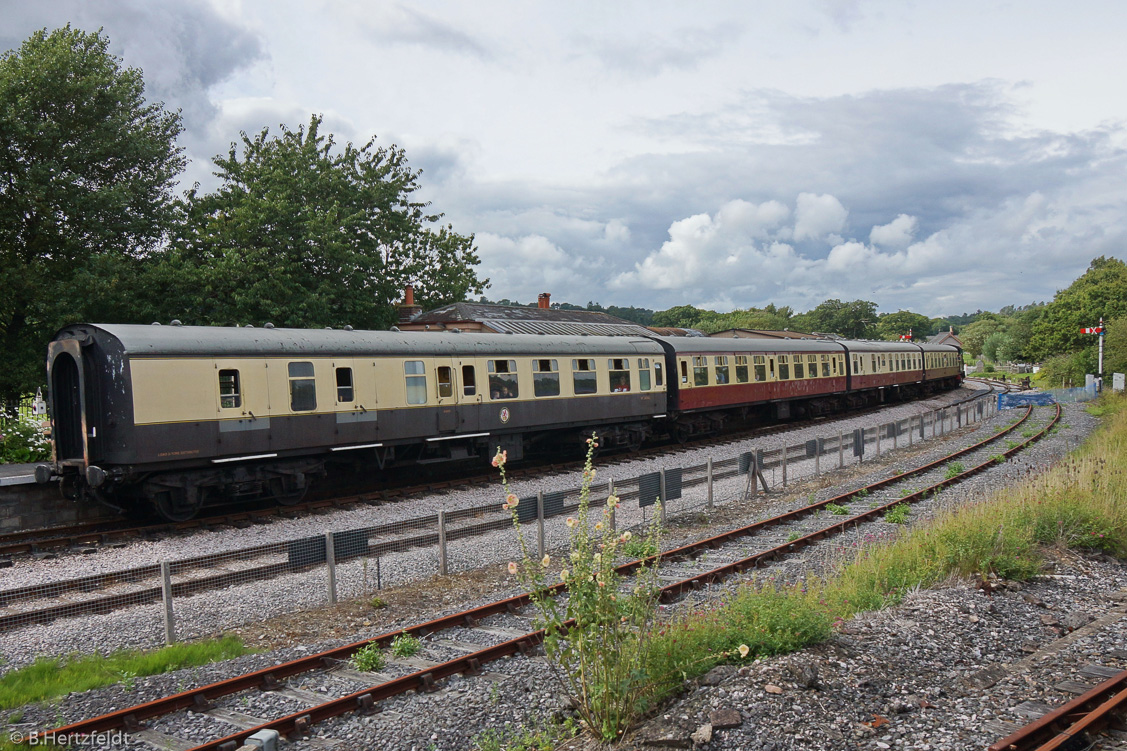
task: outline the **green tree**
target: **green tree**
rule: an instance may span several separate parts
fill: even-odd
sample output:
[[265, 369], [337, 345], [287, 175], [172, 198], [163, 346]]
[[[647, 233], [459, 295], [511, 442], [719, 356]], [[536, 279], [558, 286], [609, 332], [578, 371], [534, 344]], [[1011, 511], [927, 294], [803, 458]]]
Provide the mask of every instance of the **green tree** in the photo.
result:
[[965, 327], [959, 336], [964, 345], [964, 349], [973, 357], [978, 357], [983, 354], [984, 343], [989, 336], [998, 332], [1002, 325], [1002, 319], [994, 313], [980, 313], [977, 319]]
[[177, 306], [165, 315], [201, 323], [265, 323], [292, 327], [353, 325], [359, 328], [384, 328], [395, 321], [393, 304], [402, 297], [404, 285], [413, 283], [417, 302], [426, 308], [466, 299], [467, 294], [480, 294], [489, 282], [476, 277], [477, 258], [471, 237], [459, 235], [449, 226], [433, 227], [441, 215], [427, 213], [427, 205], [415, 199], [420, 174], [408, 167], [405, 152], [397, 147], [377, 148], [373, 138], [359, 148], [350, 143], [338, 149], [333, 137], [321, 133], [322, 118], [314, 115], [307, 126], [294, 131], [282, 126], [280, 135], [272, 137], [267, 128], [252, 138], [243, 132], [241, 144], [232, 144], [228, 156], [214, 159], [222, 186], [214, 193], [201, 195], [196, 188], [186, 195], [187, 222], [155, 274], [185, 280], [182, 295], [166, 302]]
[[1094, 336], [1081, 333], [1081, 328], [1095, 326], [1101, 317], [1107, 320], [1127, 316], [1127, 264], [1117, 259], [1100, 256], [1092, 261], [1087, 271], [1066, 289], [1059, 292], [1032, 325], [1032, 332], [1028, 348], [1030, 357], [1041, 359], [1058, 354], [1077, 352], [1094, 344]]
[[796, 316], [795, 325], [800, 330], [812, 332], [835, 333], [850, 339], [874, 338], [877, 333], [876, 325], [878, 318], [876, 312], [877, 305], [871, 301], [857, 300], [848, 303], [835, 299], [830, 299], [822, 303], [812, 310], [800, 316]]
[[70, 27], [36, 32], [17, 49], [0, 55], [0, 290], [0, 338], [6, 355], [4, 368], [0, 370], [0, 397], [11, 400], [45, 382], [44, 347], [54, 331], [72, 319], [88, 317], [92, 311], [122, 304], [102, 295], [111, 294], [112, 284], [87, 285], [82, 282], [109, 273], [125, 277], [140, 257], [157, 245], [175, 219], [174, 182], [185, 162], [175, 141], [182, 128], [179, 114], [166, 111], [161, 104], [146, 103], [141, 70], [126, 68], [108, 52], [109, 40], [99, 32], [88, 33]]
[[878, 335], [882, 339], [890, 341], [897, 341], [903, 335], [907, 335], [910, 331], [915, 341], [925, 341], [933, 332], [932, 320], [923, 315], [902, 310], [895, 313], [884, 314], [879, 317], [877, 324]]
[[1104, 342], [1104, 361], [1105, 383], [1110, 388], [1111, 382], [1111, 374], [1116, 372], [1127, 373], [1127, 317], [1113, 319], [1106, 323], [1106, 332]]

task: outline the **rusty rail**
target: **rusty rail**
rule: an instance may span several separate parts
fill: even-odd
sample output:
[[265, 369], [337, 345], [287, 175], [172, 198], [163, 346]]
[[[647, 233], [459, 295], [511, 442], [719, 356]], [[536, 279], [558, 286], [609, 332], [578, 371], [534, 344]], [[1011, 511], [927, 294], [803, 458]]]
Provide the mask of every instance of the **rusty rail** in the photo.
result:
[[1006, 738], [989, 746], [988, 751], [1052, 751], [1063, 749], [1089, 731], [1096, 731], [1117, 719], [1122, 721], [1127, 712], [1127, 671], [1123, 671], [1068, 703], [1020, 729]]
[[[402, 633], [420, 636], [454, 626], [472, 626], [485, 616], [515, 611], [531, 602], [527, 593], [365, 640], [111, 713], [50, 730], [55, 734], [85, 734], [135, 727], [143, 720], [188, 708], [204, 711], [214, 699], [251, 688], [273, 685], [281, 679], [330, 666], [351, 657], [358, 650], [374, 643], [384, 647]], [[476, 673], [483, 662], [530, 648], [542, 641], [543, 631], [537, 631], [329, 702], [313, 708], [197, 747], [191, 751], [232, 751], [259, 730], [273, 729], [286, 733], [301, 732], [316, 722], [353, 711], [366, 711], [375, 701], [410, 690], [429, 687], [435, 680], [458, 673]], [[670, 599], [682, 592], [785, 555], [797, 549], [877, 515], [898, 503], [917, 500], [932, 488], [945, 487], [994, 463], [990, 461], [910, 496], [843, 521], [838, 524], [720, 568], [668, 585], [661, 590], [661, 599]], [[858, 489], [822, 502], [662, 553], [661, 559], [681, 560], [717, 547], [724, 541], [754, 533], [773, 525], [801, 518], [826, 505], [851, 498]], [[870, 491], [930, 470], [958, 456], [973, 451], [1021, 426], [1033, 411], [1027, 406], [1026, 415], [1002, 432], [927, 465], [866, 486]], [[1039, 439], [1060, 419], [1059, 404], [1054, 418], [1043, 430], [1005, 453], [1009, 455]], [[628, 574], [655, 558], [627, 562], [616, 568], [619, 573]], [[549, 588], [551, 595], [563, 591], [566, 587], [561, 583]]]

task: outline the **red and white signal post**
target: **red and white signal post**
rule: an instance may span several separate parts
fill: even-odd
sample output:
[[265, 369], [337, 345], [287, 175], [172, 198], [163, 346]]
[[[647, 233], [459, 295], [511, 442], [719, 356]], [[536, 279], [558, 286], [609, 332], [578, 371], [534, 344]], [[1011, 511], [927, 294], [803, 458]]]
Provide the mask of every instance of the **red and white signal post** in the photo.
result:
[[1095, 334], [1099, 336], [1098, 361], [1097, 390], [1102, 392], [1103, 364], [1103, 354], [1104, 338], [1105, 330], [1102, 316], [1097, 327], [1082, 327], [1081, 332], [1087, 334]]

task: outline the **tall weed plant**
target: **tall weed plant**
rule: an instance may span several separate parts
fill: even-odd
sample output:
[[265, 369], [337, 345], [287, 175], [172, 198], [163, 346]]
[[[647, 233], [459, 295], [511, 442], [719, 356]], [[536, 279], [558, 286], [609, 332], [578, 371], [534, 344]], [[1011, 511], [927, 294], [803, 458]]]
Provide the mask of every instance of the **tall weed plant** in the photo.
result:
[[[653, 703], [658, 685], [645, 658], [655, 634], [653, 627], [660, 591], [657, 556], [641, 561], [629, 584], [614, 570], [633, 536], [629, 531], [618, 533], [611, 522], [620, 500], [611, 494], [604, 504], [592, 507], [590, 487], [596, 473], [592, 461], [598, 438], [593, 434], [588, 443], [577, 515], [566, 520], [570, 533], [570, 552], [563, 561], [557, 580], [567, 588], [566, 596], [553, 597], [558, 582], [550, 577], [550, 555], [535, 561], [520, 527], [517, 497], [511, 493], [505, 472], [506, 454], [499, 451], [492, 463], [499, 469], [505, 496], [504, 507], [510, 511], [520, 547], [521, 560], [508, 563], [508, 569], [527, 589], [537, 610], [536, 626], [545, 630], [544, 650], [562, 689], [572, 699], [581, 723], [602, 742], [618, 739]], [[644, 533], [645, 549], [660, 551], [660, 526], [656, 519]]]

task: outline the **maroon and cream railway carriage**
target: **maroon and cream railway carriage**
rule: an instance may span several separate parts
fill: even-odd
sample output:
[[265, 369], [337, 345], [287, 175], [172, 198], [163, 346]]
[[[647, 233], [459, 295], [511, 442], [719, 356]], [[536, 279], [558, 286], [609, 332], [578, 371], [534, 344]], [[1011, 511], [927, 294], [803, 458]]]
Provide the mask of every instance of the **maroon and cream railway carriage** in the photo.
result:
[[605, 445], [636, 447], [655, 435], [689, 436], [715, 432], [727, 422], [760, 423], [787, 417], [822, 414], [851, 405], [877, 402], [959, 385], [962, 358], [954, 346], [883, 342], [485, 334], [77, 324], [63, 328], [49, 345], [48, 368], [55, 447], [55, 463], [36, 468], [42, 482], [58, 477], [71, 494], [122, 507], [150, 509], [169, 519], [188, 519], [204, 507], [260, 495], [294, 503], [330, 463], [377, 468], [491, 456], [499, 449], [518, 460], [526, 451], [578, 447], [595, 430]]

